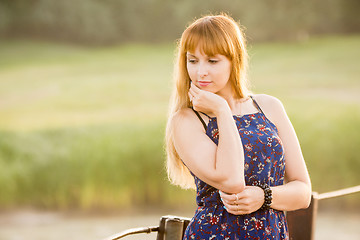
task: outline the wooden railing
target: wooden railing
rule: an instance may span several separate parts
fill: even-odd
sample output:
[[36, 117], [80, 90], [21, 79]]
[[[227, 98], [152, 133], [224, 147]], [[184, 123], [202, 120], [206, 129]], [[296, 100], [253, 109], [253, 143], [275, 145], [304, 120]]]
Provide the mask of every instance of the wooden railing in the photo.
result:
[[186, 228], [190, 221], [190, 218], [181, 217], [168, 215], [169, 216], [163, 216], [160, 220], [159, 226], [153, 227], [136, 228], [127, 230], [113, 235], [103, 240], [116, 240], [122, 238], [126, 236], [135, 234], [144, 233], [158, 232], [157, 236], [157, 240], [181, 240], [183, 237]]
[[360, 185], [352, 187], [326, 193], [318, 194], [317, 192], [313, 192], [311, 201], [310, 205], [307, 209], [303, 209], [292, 211], [287, 212], [287, 220], [289, 229], [290, 239], [293, 240], [298, 240], [302, 239], [307, 240], [314, 240], [315, 225], [317, 214], [318, 204], [319, 200], [331, 198], [338, 197], [354, 193], [360, 192]]
[[[287, 219], [290, 237], [291, 240], [313, 240], [314, 238], [315, 224], [319, 200], [337, 197], [360, 192], [360, 185], [352, 187], [320, 194], [313, 192], [310, 205], [307, 209], [303, 209], [287, 212]], [[159, 226], [139, 228], [129, 229], [111, 236], [103, 240], [116, 240], [126, 236], [135, 234], [157, 232], [157, 240], [181, 240], [185, 230], [191, 219], [187, 218], [175, 216], [163, 216], [160, 220]]]

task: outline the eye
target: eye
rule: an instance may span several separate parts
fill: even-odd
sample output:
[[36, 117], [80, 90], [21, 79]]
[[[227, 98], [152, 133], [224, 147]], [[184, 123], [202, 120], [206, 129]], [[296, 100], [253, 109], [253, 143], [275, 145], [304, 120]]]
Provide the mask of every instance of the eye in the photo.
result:
[[219, 61], [215, 59], [209, 59], [209, 62], [213, 64], [217, 63]]
[[196, 60], [194, 59], [188, 59], [187, 61], [190, 63], [196, 63]]

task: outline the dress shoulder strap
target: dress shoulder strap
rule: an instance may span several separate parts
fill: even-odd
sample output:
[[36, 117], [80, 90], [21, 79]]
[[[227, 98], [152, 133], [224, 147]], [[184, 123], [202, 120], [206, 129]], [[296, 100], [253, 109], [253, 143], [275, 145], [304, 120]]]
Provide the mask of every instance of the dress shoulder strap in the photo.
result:
[[199, 113], [192, 108], [191, 108], [197, 116], [201, 122], [205, 130], [206, 133], [207, 130], [207, 126], [203, 119], [202, 118]]
[[265, 116], [264, 112], [262, 110], [259, 105], [256, 101], [252, 95], [250, 95], [250, 97], [256, 106], [259, 111]]

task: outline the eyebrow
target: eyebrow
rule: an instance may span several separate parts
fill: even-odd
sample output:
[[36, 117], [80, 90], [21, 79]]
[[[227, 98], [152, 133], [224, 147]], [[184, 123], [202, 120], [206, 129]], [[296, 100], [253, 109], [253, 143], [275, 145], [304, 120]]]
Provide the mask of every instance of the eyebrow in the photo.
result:
[[187, 56], [195, 57], [196, 59], [196, 56], [192, 54], [188, 53], [187, 52]]
[[[189, 56], [191, 57], [198, 58], [196, 56], [190, 53], [185, 54], [189, 57]], [[211, 56], [206, 56], [210, 58], [216, 57], [214, 58], [218, 57], [216, 55], [218, 54]]]

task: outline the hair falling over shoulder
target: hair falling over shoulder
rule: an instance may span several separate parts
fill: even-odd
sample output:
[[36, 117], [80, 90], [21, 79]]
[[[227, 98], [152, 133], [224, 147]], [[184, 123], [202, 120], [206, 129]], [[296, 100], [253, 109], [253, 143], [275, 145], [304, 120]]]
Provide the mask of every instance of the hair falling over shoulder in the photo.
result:
[[208, 15], [200, 18], [191, 23], [184, 31], [177, 45], [177, 51], [176, 62], [174, 68], [174, 85], [169, 107], [168, 119], [166, 129], [166, 134], [165, 138], [167, 158], [167, 171], [169, 179], [173, 184], [181, 186], [183, 188], [195, 188], [194, 179], [176, 151], [173, 139], [173, 130], [176, 126], [176, 122], [173, 121], [173, 116], [182, 109], [191, 107], [191, 103], [188, 94], [190, 86], [190, 78], [187, 71], [187, 60], [186, 56], [187, 52], [194, 52], [198, 46], [207, 56], [212, 56], [219, 54], [226, 56], [231, 62], [232, 66], [229, 80], [234, 93], [234, 97], [240, 99], [248, 96], [247, 79], [248, 57], [244, 35], [238, 23], [228, 15], [224, 14], [218, 15]]

